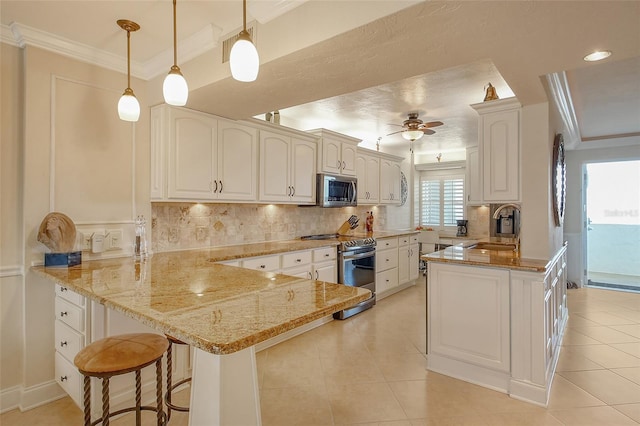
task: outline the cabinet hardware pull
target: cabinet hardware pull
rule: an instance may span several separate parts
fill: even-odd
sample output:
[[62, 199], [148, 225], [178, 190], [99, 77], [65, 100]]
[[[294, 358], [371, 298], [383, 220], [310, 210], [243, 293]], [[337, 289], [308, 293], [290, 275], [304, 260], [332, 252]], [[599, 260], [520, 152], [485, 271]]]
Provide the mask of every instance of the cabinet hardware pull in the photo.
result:
[[64, 311], [65, 312], [61, 312], [60, 315], [62, 317], [68, 315], [68, 312]]
[[67, 341], [61, 341], [60, 344], [61, 347], [63, 347], [67, 345]]
[[214, 194], [215, 193], [217, 193], [218, 189], [218, 185], [217, 180], [214, 180], [215, 184]]
[[302, 260], [300, 259], [296, 259], [296, 262], [300, 263]]
[[292, 188], [292, 194], [290, 195], [295, 196], [295, 188], [294, 186], [290, 187]]
[[267, 266], [263, 264], [261, 265], [260, 266], [261, 269], [265, 269], [266, 267]]
[[288, 196], [291, 196], [292, 194], [292, 187], [290, 186], [288, 186]]
[[308, 272], [309, 279], [312, 279], [313, 277], [311, 272]]
[[223, 183], [220, 179], [220, 191], [218, 192], [222, 193], [223, 191]]
[[339, 160], [338, 159], [337, 164], [338, 169], [341, 169], [341, 161]]
[[61, 376], [60, 379], [61, 382], [63, 382], [68, 380], [67, 376]]
[[342, 168], [343, 170], [346, 169], [346, 162], [345, 161], [342, 162], [343, 164]]
[[325, 257], [330, 257], [330, 255], [331, 254], [327, 253], [326, 252]]
[[69, 290], [65, 287], [61, 287], [60, 290], [62, 292], [68, 291]]
[[315, 275], [317, 277], [315, 277], [317, 281], [319, 278], [319, 272], [317, 271], [315, 271]]
[[388, 279], [386, 279], [387, 284], [389, 282], [391, 281]]

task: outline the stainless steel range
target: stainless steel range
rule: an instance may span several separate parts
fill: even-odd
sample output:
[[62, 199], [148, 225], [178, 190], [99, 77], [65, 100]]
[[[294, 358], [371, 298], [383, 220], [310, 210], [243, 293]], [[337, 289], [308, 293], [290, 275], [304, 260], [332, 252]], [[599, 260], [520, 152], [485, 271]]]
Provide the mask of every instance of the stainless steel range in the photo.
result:
[[323, 234], [321, 235], [313, 235], [301, 237], [303, 239], [319, 239], [323, 240], [334, 239], [340, 242], [338, 249], [338, 283], [350, 286], [366, 288], [372, 292], [372, 297], [350, 308], [337, 312], [333, 315], [335, 319], [344, 319], [370, 308], [376, 303], [375, 268], [375, 257], [376, 243], [375, 239], [370, 237], [344, 236], [336, 234]]

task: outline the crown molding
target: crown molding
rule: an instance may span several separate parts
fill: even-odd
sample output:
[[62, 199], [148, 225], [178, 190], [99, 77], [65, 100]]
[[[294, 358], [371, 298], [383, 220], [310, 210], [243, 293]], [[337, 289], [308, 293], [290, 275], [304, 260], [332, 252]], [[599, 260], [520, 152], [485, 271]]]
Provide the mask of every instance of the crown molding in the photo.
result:
[[[28, 45], [40, 48], [60, 55], [122, 73], [127, 67], [127, 58], [80, 43], [28, 26], [14, 22], [9, 25], [2, 25], [0, 34], [2, 42], [22, 48]], [[210, 24], [178, 44], [181, 62], [186, 62], [216, 47], [222, 30], [214, 24]], [[149, 80], [167, 71], [173, 63], [173, 49], [169, 48], [145, 62], [131, 60], [131, 75], [140, 79]]]
[[575, 149], [579, 144], [581, 140], [579, 127], [571, 97], [571, 95], [565, 71], [557, 73], [551, 73], [546, 75], [547, 85], [552, 99], [563, 121], [567, 134], [564, 135], [565, 145], [567, 149]]
[[268, 0], [266, 1], [253, 1], [247, 5], [249, 15], [251, 16], [261, 24], [265, 24], [273, 19], [290, 11], [300, 6], [309, 0]]

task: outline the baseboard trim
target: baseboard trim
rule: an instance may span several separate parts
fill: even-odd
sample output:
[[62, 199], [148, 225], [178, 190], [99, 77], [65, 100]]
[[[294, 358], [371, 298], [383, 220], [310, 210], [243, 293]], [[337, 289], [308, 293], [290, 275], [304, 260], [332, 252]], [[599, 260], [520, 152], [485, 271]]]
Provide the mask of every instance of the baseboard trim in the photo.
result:
[[21, 411], [26, 411], [62, 398], [67, 395], [54, 380], [26, 388], [20, 386], [16, 386], [0, 391], [0, 414], [17, 408]]

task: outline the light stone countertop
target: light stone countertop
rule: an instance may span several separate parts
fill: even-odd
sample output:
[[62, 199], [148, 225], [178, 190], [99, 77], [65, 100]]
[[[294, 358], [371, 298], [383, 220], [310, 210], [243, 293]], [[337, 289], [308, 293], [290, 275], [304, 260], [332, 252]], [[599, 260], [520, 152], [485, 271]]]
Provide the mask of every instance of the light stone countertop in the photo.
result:
[[218, 261], [336, 245], [326, 241], [302, 241], [297, 240], [228, 247], [159, 253], [139, 264], [130, 258], [122, 258], [86, 261], [80, 265], [68, 268], [58, 268], [37, 266], [30, 269], [37, 274], [109, 308], [120, 312], [163, 333], [169, 334], [205, 351], [218, 355], [233, 353], [363, 301], [370, 297], [369, 290], [266, 272], [262, 272], [214, 263]]
[[521, 258], [517, 252], [511, 251], [503, 251], [467, 248], [461, 245], [455, 245], [442, 250], [421, 256], [421, 259], [430, 262], [452, 263], [477, 266], [481, 266], [519, 270], [534, 272], [545, 272], [550, 261]]

